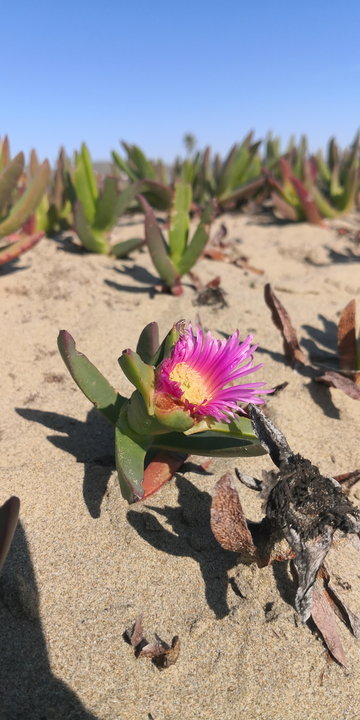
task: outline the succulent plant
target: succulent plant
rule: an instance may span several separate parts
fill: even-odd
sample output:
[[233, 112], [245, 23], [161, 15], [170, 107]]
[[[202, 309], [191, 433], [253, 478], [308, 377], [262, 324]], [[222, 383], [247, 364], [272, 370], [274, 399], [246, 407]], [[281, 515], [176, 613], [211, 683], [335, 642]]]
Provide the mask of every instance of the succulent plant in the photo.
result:
[[2, 265], [13, 260], [36, 245], [44, 235], [44, 232], [36, 233], [31, 235], [21, 234], [13, 234], [4, 238], [5, 244], [0, 245], [0, 265]]
[[[262, 389], [264, 383], [236, 384], [236, 380], [257, 370], [259, 366], [253, 367], [252, 335], [240, 343], [238, 331], [227, 341], [216, 340], [208, 332], [205, 336], [199, 327], [194, 330], [183, 321], [174, 325], [160, 345], [157, 323], [153, 322], [146, 326], [140, 335], [136, 351], [126, 349], [119, 359], [119, 364], [129, 381], [136, 387], [129, 399], [121, 396], [89, 360], [77, 350], [74, 340], [67, 331], [61, 330], [58, 339], [59, 351], [71, 375], [85, 395], [115, 428], [115, 456], [121, 491], [129, 503], [149, 494], [148, 480], [144, 480], [144, 469], [150, 454], [155, 450], [220, 457], [256, 456], [264, 452], [255, 436], [249, 418], [239, 416], [239, 402], [263, 403], [262, 398], [257, 396], [270, 391]], [[156, 489], [156, 483], [150, 482], [150, 493]]]
[[92, 167], [90, 155], [85, 144], [83, 144], [80, 152], [75, 155], [75, 168], [70, 183], [70, 194], [73, 208], [74, 228], [84, 248], [89, 251], [104, 254], [111, 254], [121, 258], [144, 243], [143, 239], [136, 238], [113, 245], [109, 241], [109, 235], [117, 221], [139, 190], [139, 186], [135, 183], [130, 185], [120, 193], [117, 178], [109, 176], [105, 177], [102, 187], [100, 190]]
[[247, 199], [263, 186], [265, 181], [265, 177], [261, 171], [261, 162], [258, 150], [261, 140], [253, 144], [251, 131], [240, 144], [233, 145], [224, 161], [214, 172], [215, 186], [215, 194], [219, 204], [222, 209], [229, 206], [234, 206], [240, 201]]
[[211, 148], [207, 147], [202, 151], [198, 151], [192, 155], [188, 155], [183, 161], [180, 157], [176, 159], [172, 169], [173, 184], [178, 180], [190, 184], [192, 189], [192, 200], [195, 207], [202, 208], [215, 197], [215, 184], [213, 166], [211, 159]]
[[202, 214], [200, 221], [190, 242], [189, 243], [190, 220], [190, 210], [192, 199], [191, 185], [178, 181], [173, 192], [172, 206], [169, 215], [168, 244], [166, 241], [152, 209], [143, 196], [138, 196], [145, 213], [145, 237], [153, 263], [165, 285], [173, 294], [178, 295], [182, 294], [181, 277], [190, 271], [202, 252], [208, 240], [209, 228], [213, 213], [212, 205], [208, 204]]
[[255, 196], [266, 183], [266, 174], [262, 171], [260, 157], [258, 151], [260, 142], [252, 143], [252, 132], [240, 143], [233, 145], [224, 161], [217, 154], [212, 161], [210, 147], [206, 147], [204, 151], [198, 151], [193, 155], [188, 155], [185, 160], [177, 159], [174, 164], [173, 173], [174, 179], [180, 179], [191, 184], [194, 204], [201, 207], [211, 200], [215, 200], [219, 211], [236, 207], [241, 203]]
[[118, 169], [127, 176], [130, 181], [135, 183], [141, 180], [141, 187], [137, 190], [145, 196], [149, 204], [160, 210], [166, 210], [170, 207], [172, 196], [171, 188], [168, 185], [168, 174], [164, 165], [161, 161], [155, 162], [149, 160], [139, 146], [129, 144], [122, 140], [123, 148], [127, 154], [127, 160], [125, 160], [115, 151], [111, 152], [115, 164]]
[[359, 158], [360, 136], [358, 132], [350, 149], [341, 154], [334, 138], [329, 141], [327, 162], [326, 164], [320, 151], [315, 158], [316, 167], [318, 172], [316, 186], [313, 190], [314, 198], [318, 208], [322, 215], [327, 218], [333, 218], [350, 210], [354, 205], [357, 190], [359, 183]]
[[31, 179], [26, 183], [26, 187], [19, 189], [19, 181], [24, 173], [24, 155], [21, 151], [10, 161], [6, 165], [0, 175], [0, 237], [7, 236], [19, 230], [36, 210], [40, 204], [50, 178], [50, 168], [47, 159], [39, 166]]
[[[272, 189], [271, 197], [276, 213], [286, 220], [295, 221], [307, 221], [313, 224], [322, 224], [322, 217], [318, 209], [311, 191], [296, 175], [287, 158], [284, 156], [279, 159], [279, 165], [281, 180], [277, 180], [274, 175], [269, 177], [268, 181]], [[313, 180], [311, 180], [311, 185], [313, 184]]]
[[[64, 148], [60, 148], [58, 157], [55, 169], [51, 177], [46, 194], [44, 194], [38, 206], [33, 214], [28, 219], [24, 228], [29, 233], [33, 233], [37, 231], [42, 231], [49, 236], [72, 227], [73, 223], [72, 206], [70, 200], [70, 181], [71, 173], [69, 160], [67, 159]], [[30, 178], [34, 178], [39, 168], [39, 163], [36, 151], [32, 149], [31, 153], [28, 171]]]
[[0, 573], [4, 564], [10, 548], [16, 528], [18, 520], [20, 505], [19, 497], [11, 496], [0, 508]]
[[10, 148], [8, 136], [5, 136], [3, 140], [0, 137], [0, 172], [2, 172], [8, 164], [10, 160]]
[[269, 132], [265, 139], [265, 151], [263, 159], [263, 165], [267, 170], [276, 172], [276, 168], [281, 154], [280, 150], [281, 142], [279, 137], [273, 137], [271, 132]]
[[334, 218], [350, 210], [354, 205], [359, 182], [359, 134], [349, 150], [341, 155], [334, 139], [329, 141], [328, 160], [326, 164], [321, 152], [314, 156], [309, 156], [307, 149], [307, 140], [303, 138], [299, 148], [291, 148], [286, 156], [281, 157], [278, 162], [280, 174], [280, 180], [275, 174], [268, 179], [272, 190], [272, 201], [278, 214], [288, 220], [305, 220], [314, 224], [322, 224], [322, 218]]

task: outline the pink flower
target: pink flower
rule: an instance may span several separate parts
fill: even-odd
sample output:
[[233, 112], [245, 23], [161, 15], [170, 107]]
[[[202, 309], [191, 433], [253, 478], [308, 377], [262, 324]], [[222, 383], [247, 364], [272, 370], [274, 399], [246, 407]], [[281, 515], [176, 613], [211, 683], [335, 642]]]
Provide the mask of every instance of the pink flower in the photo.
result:
[[257, 395], [271, 392], [270, 389], [260, 389], [266, 384], [262, 382], [236, 384], [235, 382], [261, 368], [263, 363], [253, 366], [253, 354], [259, 345], [251, 345], [254, 336], [250, 335], [240, 343], [238, 330], [227, 340], [217, 340], [208, 331], [205, 335], [200, 327], [196, 326], [194, 332], [190, 323], [173, 347], [170, 354], [156, 370], [155, 395], [159, 394], [159, 401], [167, 397], [169, 401], [184, 408], [194, 418], [199, 420], [209, 416], [215, 420], [228, 422], [235, 417], [235, 412], [245, 412], [239, 407], [239, 403], [263, 404], [265, 400]]

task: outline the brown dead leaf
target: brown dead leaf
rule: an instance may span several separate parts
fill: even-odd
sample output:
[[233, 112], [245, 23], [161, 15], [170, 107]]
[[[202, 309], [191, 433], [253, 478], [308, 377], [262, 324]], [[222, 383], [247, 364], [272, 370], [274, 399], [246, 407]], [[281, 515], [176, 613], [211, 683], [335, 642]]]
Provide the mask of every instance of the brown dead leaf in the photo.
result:
[[207, 258], [214, 260], [226, 261], [229, 262], [229, 258], [228, 255], [221, 250], [211, 247], [207, 247], [204, 251], [204, 256]]
[[204, 285], [200, 278], [194, 271], [190, 270], [188, 273], [195, 289], [199, 291], [205, 288], [218, 288], [221, 283], [221, 279], [219, 275], [214, 277], [210, 280]]
[[323, 588], [317, 582], [313, 589], [312, 598], [312, 603], [311, 616], [317, 628], [322, 636], [326, 646], [333, 657], [342, 666], [346, 667], [346, 660], [345, 655], [336, 625], [334, 612], [328, 600]]
[[178, 658], [180, 650], [180, 640], [178, 636], [174, 636], [170, 647], [157, 636], [156, 635], [154, 642], [150, 643], [143, 647], [139, 654], [139, 657], [144, 657], [151, 658], [159, 669], [165, 669], [175, 664]]
[[346, 306], [341, 313], [338, 328], [338, 342], [339, 364], [341, 370], [356, 370], [357, 362], [357, 342], [355, 325], [356, 321], [356, 303], [353, 298]]
[[140, 614], [136, 619], [134, 624], [130, 630], [126, 630], [123, 637], [129, 642], [134, 649], [136, 657], [143, 657], [152, 659], [154, 663], [160, 669], [164, 669], [174, 664], [177, 660], [180, 650], [180, 641], [178, 636], [174, 636], [172, 640], [171, 646], [161, 640], [159, 636], [155, 634], [155, 638], [153, 642], [149, 643], [143, 635], [142, 618]]
[[282, 334], [284, 345], [284, 349], [286, 356], [290, 358], [293, 364], [298, 362], [306, 366], [307, 362], [306, 358], [299, 345], [296, 333], [291, 323], [290, 317], [282, 304], [273, 291], [269, 282], [264, 287], [264, 294], [265, 300], [272, 313], [272, 319], [274, 323], [280, 330]]
[[135, 622], [130, 630], [125, 630], [125, 636], [133, 648], [134, 646], [135, 650], [142, 642], [144, 640], [142, 622], [142, 614], [136, 617]]
[[263, 275], [264, 274], [264, 270], [255, 267], [250, 264], [248, 258], [245, 256], [239, 256], [233, 260], [233, 264], [241, 268], [249, 271], [259, 275]]
[[210, 522], [212, 531], [216, 539], [223, 548], [234, 552], [238, 552], [255, 561], [257, 554], [257, 550], [247, 524], [246, 519], [241, 506], [239, 496], [234, 484], [231, 473], [225, 473], [216, 484], [213, 495], [211, 507], [211, 518]]
[[226, 293], [221, 286], [221, 280], [220, 276], [216, 276], [209, 281], [204, 285], [198, 276], [194, 273], [191, 270], [189, 274], [195, 288], [197, 291], [197, 295], [192, 304], [197, 305], [218, 306], [221, 308], [226, 307], [227, 303], [225, 297]]
[[331, 605], [335, 613], [351, 631], [355, 637], [360, 637], [360, 620], [347, 606], [340, 596], [335, 586], [331, 582], [330, 574], [325, 566], [323, 566], [320, 573], [324, 583], [324, 589], [328, 597], [328, 601]]
[[[296, 333], [291, 323], [289, 315], [273, 291], [270, 284], [266, 283], [264, 290], [265, 300], [272, 313], [272, 319], [274, 323], [281, 331], [284, 343], [284, 349], [285, 353], [292, 361], [293, 365], [297, 362], [308, 367], [314, 380], [339, 389], [353, 399], [360, 400], [360, 386], [355, 383], [358, 373], [353, 369], [357, 366], [354, 364], [352, 369], [354, 380], [338, 372], [331, 370], [327, 370], [321, 375], [316, 375], [316, 370], [308, 362], [304, 354], [299, 345]], [[348, 334], [346, 330], [351, 324], [351, 303], [344, 309], [343, 314], [350, 307], [347, 315], [349, 319], [345, 319], [339, 323], [339, 350], [342, 343], [344, 358], [347, 351], [347, 339]]]
[[316, 382], [321, 382], [331, 387], [334, 387], [341, 390], [350, 397], [355, 400], [360, 400], [360, 387], [354, 381], [347, 377], [346, 377], [335, 371], [330, 370], [326, 370], [322, 375], [315, 378]]
[[217, 247], [207, 246], [204, 252], [204, 256], [210, 259], [229, 263], [234, 265], [240, 268], [254, 273], [260, 275], [264, 274], [264, 270], [255, 267], [250, 264], [248, 257], [235, 255], [231, 250], [227, 252]]
[[205, 287], [208, 288], [215, 289], [220, 287], [221, 279], [219, 275], [217, 276], [216, 276], [212, 279], [206, 283]]

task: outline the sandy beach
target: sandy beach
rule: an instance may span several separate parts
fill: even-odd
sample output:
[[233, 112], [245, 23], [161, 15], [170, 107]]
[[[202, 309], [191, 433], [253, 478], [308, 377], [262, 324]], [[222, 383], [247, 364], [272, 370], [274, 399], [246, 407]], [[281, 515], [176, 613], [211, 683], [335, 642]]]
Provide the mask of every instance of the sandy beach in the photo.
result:
[[[263, 368], [256, 377], [271, 386], [287, 382], [287, 388], [268, 400], [269, 415], [285, 434], [291, 447], [315, 463], [324, 474], [332, 476], [360, 468], [360, 404], [339, 391], [314, 382], [301, 368], [293, 370], [284, 355], [282, 340], [263, 298], [264, 284], [269, 281], [291, 316], [304, 350], [330, 364], [336, 353], [336, 326], [340, 312], [351, 299], [360, 297], [360, 252], [348, 235], [338, 235], [335, 223], [327, 227], [269, 222], [251, 215], [225, 214], [213, 224], [212, 234], [222, 221], [240, 254], [264, 274], [203, 258], [195, 268], [203, 283], [220, 274], [228, 305], [222, 308], [194, 305], [196, 294], [186, 278], [181, 298], [150, 292], [158, 278], [146, 250], [124, 260], [84, 253], [65, 240], [44, 239], [30, 252], [0, 271], [2, 306], [2, 378], [0, 505], [12, 493], [21, 499], [20, 523], [0, 583], [0, 720], [280, 720], [360, 720], [360, 644], [338, 620], [338, 628], [347, 658], [346, 669], [331, 661], [321, 639], [299, 620], [293, 605], [294, 588], [285, 562], [261, 569], [236, 564], [236, 555], [222, 549], [212, 535], [209, 522], [211, 493], [220, 475], [237, 467], [257, 477], [274, 466], [268, 456], [239, 460], [213, 460], [205, 473], [194, 456], [156, 495], [130, 507], [121, 496], [114, 465], [112, 428], [97, 414], [69, 376], [55, 344], [60, 329], [68, 329], [78, 346], [121, 393], [128, 396], [132, 389], [116, 362], [123, 348], [134, 348], [143, 325], [156, 319], [162, 337], [177, 319], [195, 320], [198, 312], [203, 325], [215, 332], [254, 334]], [[146, 638], [157, 634], [168, 643], [178, 634], [181, 646], [177, 664], [161, 672], [149, 659], [137, 658], [122, 634], [142, 612]], [[349, 607], [360, 616], [360, 556], [350, 544], [342, 543], [331, 551], [328, 563]], [[237, 483], [246, 517], [257, 520], [263, 515], [259, 496]], [[143, 231], [141, 217], [125, 218], [113, 234], [116, 240], [138, 237]], [[336, 224], [359, 229], [358, 215]], [[360, 484], [354, 485], [350, 497], [360, 507]]]

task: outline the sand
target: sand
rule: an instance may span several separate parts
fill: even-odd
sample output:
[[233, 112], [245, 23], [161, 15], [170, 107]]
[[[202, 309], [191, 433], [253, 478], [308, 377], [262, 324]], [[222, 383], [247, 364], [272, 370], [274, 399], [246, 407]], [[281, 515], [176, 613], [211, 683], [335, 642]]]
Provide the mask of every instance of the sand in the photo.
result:
[[[273, 466], [268, 456], [245, 460], [214, 460], [206, 474], [201, 474], [195, 460], [154, 496], [130, 507], [121, 497], [114, 467], [112, 428], [96, 413], [71, 379], [57, 351], [56, 340], [59, 329], [68, 329], [80, 348], [124, 395], [131, 390], [116, 361], [123, 348], [134, 347], [143, 325], [156, 319], [163, 336], [176, 319], [200, 316], [204, 325], [214, 331], [253, 333], [260, 345], [258, 356], [266, 365], [258, 376], [270, 385], [288, 382], [286, 389], [268, 400], [269, 414], [286, 435], [292, 448], [312, 460], [326, 474], [340, 474], [360, 467], [359, 421], [360, 403], [310, 380], [305, 373], [293, 370], [284, 358], [282, 341], [263, 299], [264, 282], [270, 282], [291, 315], [304, 347], [318, 357], [320, 349], [335, 355], [338, 313], [360, 291], [359, 254], [347, 236], [338, 237], [334, 225], [327, 228], [260, 222], [261, 218], [229, 214], [220, 219], [251, 264], [264, 270], [263, 276], [225, 263], [202, 259], [195, 269], [204, 282], [220, 273], [229, 306], [222, 309], [194, 306], [195, 292], [186, 281], [182, 298], [148, 293], [157, 276], [146, 252], [139, 252], [127, 261], [77, 252], [67, 241], [43, 239], [36, 248], [0, 272], [2, 307], [2, 383], [0, 503], [13, 493], [21, 498], [21, 519], [0, 584], [0, 720], [218, 720], [247, 718], [253, 720], [358, 720], [360, 716], [360, 682], [359, 643], [339, 621], [337, 625], [349, 663], [346, 670], [330, 660], [321, 639], [300, 623], [293, 607], [293, 590], [285, 564], [259, 570], [236, 565], [236, 555], [220, 549], [209, 528], [210, 495], [218, 477], [237, 466], [256, 477]], [[156, 633], [168, 643], [177, 633], [182, 647], [177, 664], [161, 672], [147, 659], [137, 659], [122, 635], [141, 612], [147, 638]], [[330, 558], [338, 582], [347, 581], [352, 588], [342, 591], [351, 609], [360, 614], [359, 554], [344, 544]], [[240, 496], [248, 518], [262, 517], [258, 495], [239, 485]], [[117, 240], [143, 233], [138, 217], [116, 229]], [[360, 487], [355, 485], [350, 496], [359, 505]], [[358, 228], [359, 217], [353, 216], [347, 224]]]

